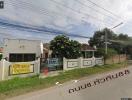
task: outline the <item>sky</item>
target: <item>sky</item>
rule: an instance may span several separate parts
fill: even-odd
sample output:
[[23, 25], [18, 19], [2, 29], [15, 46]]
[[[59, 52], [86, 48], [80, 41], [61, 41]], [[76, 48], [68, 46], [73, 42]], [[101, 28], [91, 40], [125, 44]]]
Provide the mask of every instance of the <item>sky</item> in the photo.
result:
[[[19, 38], [41, 40], [44, 42], [48, 42], [53, 39], [56, 35], [57, 34], [52, 34], [49, 32], [34, 30], [34, 27], [36, 29], [41, 29], [52, 30], [52, 31], [56, 30], [63, 33], [75, 35], [79, 35], [88, 37], [92, 37], [95, 31], [100, 30], [106, 27], [111, 28], [123, 22], [123, 24], [116, 28], [112, 29], [116, 34], [122, 33], [127, 34], [132, 37], [132, 11], [131, 13], [132, 5], [132, 0], [3, 0], [4, 2], [4, 9], [0, 9], [0, 39], [7, 38]], [[82, 43], [86, 43], [88, 42], [88, 38], [84, 38], [70, 37], [70, 39], [73, 39], [78, 41]], [[21, 28], [17, 27], [17, 25], [24, 26], [28, 26], [25, 28]], [[27, 27], [29, 27], [33, 28], [33, 30], [31, 29], [27, 29]], [[16, 25], [16, 26], [12, 26], [12, 25]]]

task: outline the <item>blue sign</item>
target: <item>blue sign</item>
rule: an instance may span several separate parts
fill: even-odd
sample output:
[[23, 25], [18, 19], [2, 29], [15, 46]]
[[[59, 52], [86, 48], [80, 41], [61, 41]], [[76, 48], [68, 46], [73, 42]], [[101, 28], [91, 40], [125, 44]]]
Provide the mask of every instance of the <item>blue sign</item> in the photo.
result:
[[61, 64], [61, 60], [58, 58], [48, 58], [47, 61], [48, 67], [52, 67], [57, 66]]

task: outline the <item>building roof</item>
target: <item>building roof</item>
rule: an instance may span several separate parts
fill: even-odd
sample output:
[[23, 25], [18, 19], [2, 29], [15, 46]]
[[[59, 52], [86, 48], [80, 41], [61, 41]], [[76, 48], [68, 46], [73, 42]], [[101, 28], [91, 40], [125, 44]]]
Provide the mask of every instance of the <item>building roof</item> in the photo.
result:
[[81, 47], [81, 51], [96, 51], [96, 49], [87, 44], [82, 44]]
[[49, 43], [43, 43], [43, 47], [48, 50], [50, 49], [49, 46], [50, 46]]
[[29, 41], [37, 41], [41, 42], [41, 40], [36, 40], [38, 39], [34, 40], [36, 39], [30, 39], [18, 38], [4, 38], [4, 40], [15, 40], [24, 41], [22, 40]]
[[3, 53], [3, 47], [0, 47], [0, 53]]

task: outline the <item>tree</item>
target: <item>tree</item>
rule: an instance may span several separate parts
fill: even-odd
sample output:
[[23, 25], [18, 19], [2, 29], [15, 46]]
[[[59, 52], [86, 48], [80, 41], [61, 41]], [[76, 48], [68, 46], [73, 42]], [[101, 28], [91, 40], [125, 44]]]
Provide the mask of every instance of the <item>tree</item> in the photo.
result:
[[125, 40], [129, 39], [128, 35], [126, 34], [124, 34], [120, 33], [118, 37], [119, 40]]
[[108, 40], [107, 41], [111, 44], [107, 46], [110, 48], [116, 50], [119, 54], [124, 53], [125, 53], [125, 49], [126, 47], [122, 42], [123, 40], [123, 42], [127, 40], [130, 40], [128, 36], [129, 35], [124, 34], [120, 33], [122, 34], [117, 35], [111, 30], [107, 28], [104, 29], [99, 31], [97, 31], [95, 32], [92, 38], [90, 38], [89, 43], [91, 46], [92, 46], [96, 45], [98, 49], [99, 48], [104, 48], [105, 46], [105, 42], [104, 44], [105, 40], [105, 33], [107, 33], [107, 36]]
[[127, 45], [126, 50], [126, 54], [130, 55], [130, 59], [132, 59], [132, 45]]
[[107, 28], [105, 28], [102, 30], [96, 31], [93, 36], [91, 39], [90, 37], [89, 44], [92, 46], [96, 45], [98, 48], [103, 47], [104, 47], [105, 37], [105, 33], [107, 33], [108, 42], [110, 39], [116, 39], [117, 37], [116, 33], [115, 35], [113, 31]]
[[60, 36], [56, 36], [51, 42], [50, 40], [50, 49], [52, 50], [52, 54], [57, 57], [62, 58], [64, 57], [69, 58], [75, 58], [80, 57], [81, 53], [80, 51], [81, 45], [78, 41], [72, 40], [70, 40], [67, 36], [63, 35], [58, 35]]
[[106, 56], [105, 52], [105, 48], [100, 48], [96, 51], [98, 52], [95, 52], [95, 56], [99, 57], [102, 56], [105, 58], [107, 58], [112, 57], [112, 56], [117, 54], [117, 51], [115, 49], [109, 48], [108, 47], [108, 51], [106, 52], [108, 52]]
[[1, 53], [0, 56], [0, 61], [2, 59], [3, 55]]

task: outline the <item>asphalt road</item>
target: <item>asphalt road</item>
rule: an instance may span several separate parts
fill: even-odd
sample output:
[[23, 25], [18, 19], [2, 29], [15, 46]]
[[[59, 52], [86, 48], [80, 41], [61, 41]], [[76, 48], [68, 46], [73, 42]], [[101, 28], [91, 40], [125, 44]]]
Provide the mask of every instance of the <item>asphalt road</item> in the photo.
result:
[[[67, 83], [60, 85], [47, 89], [38, 91], [31, 93], [29, 93], [25, 95], [23, 95], [9, 99], [10, 100], [121, 100], [121, 98], [128, 98], [132, 98], [132, 66], [130, 66], [130, 67], [114, 71], [115, 72], [108, 72], [103, 74], [95, 75], [88, 77], [86, 77], [78, 81], [71, 81]], [[100, 83], [98, 83], [96, 79], [100, 79]], [[91, 82], [92, 86], [87, 83]], [[110, 76], [109, 78], [105, 78], [108, 76]], [[124, 99], [126, 100], [128, 99]]]

